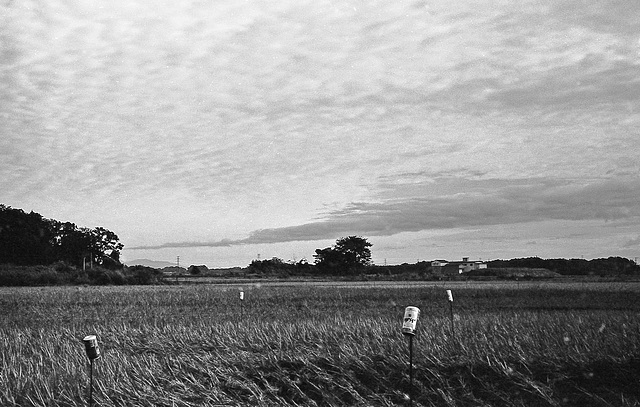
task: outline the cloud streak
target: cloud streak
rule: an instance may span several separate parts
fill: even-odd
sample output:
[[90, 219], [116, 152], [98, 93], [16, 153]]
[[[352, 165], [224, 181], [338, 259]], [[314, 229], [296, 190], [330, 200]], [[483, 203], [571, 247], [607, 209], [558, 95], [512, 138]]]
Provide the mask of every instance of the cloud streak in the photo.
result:
[[[225, 246], [333, 239], [345, 235], [388, 236], [400, 233], [439, 229], [467, 228], [557, 220], [589, 221], [596, 220], [603, 221], [632, 220], [640, 223], [640, 180], [636, 178], [622, 181], [600, 180], [585, 185], [567, 180], [552, 181], [537, 179], [515, 181], [489, 180], [463, 182], [447, 179], [420, 186], [425, 192], [425, 196], [392, 200], [376, 203], [352, 203], [343, 209], [329, 212], [323, 220], [290, 227], [257, 230], [244, 239], [207, 242], [177, 242], [154, 246], [135, 247], [131, 249], [153, 249], [173, 247], [220, 247]], [[450, 193], [428, 196], [427, 190], [449, 189]]]

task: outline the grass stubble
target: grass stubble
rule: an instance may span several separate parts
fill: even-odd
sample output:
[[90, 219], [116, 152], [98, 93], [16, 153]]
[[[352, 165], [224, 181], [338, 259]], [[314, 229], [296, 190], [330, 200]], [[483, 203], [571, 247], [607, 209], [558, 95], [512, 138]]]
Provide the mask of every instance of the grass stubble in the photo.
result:
[[[103, 356], [94, 363], [94, 398], [96, 406], [340, 406], [344, 405], [383, 406], [407, 405], [410, 391], [416, 406], [640, 406], [640, 307], [637, 290], [618, 291], [523, 287], [480, 289], [471, 285], [455, 289], [455, 336], [451, 332], [446, 294], [442, 287], [386, 288], [342, 288], [245, 286], [244, 310], [241, 317], [238, 290], [213, 286], [119, 287], [65, 287], [10, 289], [0, 291], [0, 406], [79, 406], [88, 404], [88, 363], [81, 340], [87, 334], [97, 334]], [[410, 304], [422, 309], [414, 344], [414, 387], [409, 389], [407, 340], [401, 333], [403, 310]]]

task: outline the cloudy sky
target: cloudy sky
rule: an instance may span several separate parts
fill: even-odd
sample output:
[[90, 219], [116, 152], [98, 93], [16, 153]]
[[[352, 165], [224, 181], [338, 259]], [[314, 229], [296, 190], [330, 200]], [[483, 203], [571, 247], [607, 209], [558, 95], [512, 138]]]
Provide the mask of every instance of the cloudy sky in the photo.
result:
[[125, 246], [123, 260], [145, 258], [217, 267], [244, 266], [257, 257], [313, 261], [314, 249], [330, 246], [339, 236], [358, 235], [369, 238], [377, 265], [436, 259], [540, 257], [640, 257], [640, 1], [528, 0], [393, 0], [276, 0], [267, 2], [171, 0], [62, 1], [3, 0], [0, 4], [0, 203], [88, 227], [103, 226], [115, 232]]

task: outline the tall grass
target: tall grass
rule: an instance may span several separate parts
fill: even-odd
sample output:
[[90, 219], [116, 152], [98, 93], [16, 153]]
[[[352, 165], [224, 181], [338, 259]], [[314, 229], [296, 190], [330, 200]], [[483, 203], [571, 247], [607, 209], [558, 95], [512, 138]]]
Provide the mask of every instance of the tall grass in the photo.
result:
[[477, 289], [472, 286], [455, 290], [456, 336], [451, 335], [447, 299], [442, 288], [373, 288], [245, 287], [244, 319], [240, 314], [238, 289], [224, 289], [213, 286], [169, 287], [62, 287], [0, 290], [0, 406], [77, 406], [86, 404], [88, 388], [88, 365], [81, 340], [87, 334], [97, 334], [103, 356], [95, 362], [95, 402], [101, 406], [210, 406], [347, 405], [380, 406], [405, 405], [409, 393], [407, 341], [400, 332], [404, 307], [413, 304], [422, 310], [414, 343], [414, 406], [519, 405], [523, 406], [598, 405], [631, 406], [640, 404], [640, 306], [637, 292], [554, 289]]

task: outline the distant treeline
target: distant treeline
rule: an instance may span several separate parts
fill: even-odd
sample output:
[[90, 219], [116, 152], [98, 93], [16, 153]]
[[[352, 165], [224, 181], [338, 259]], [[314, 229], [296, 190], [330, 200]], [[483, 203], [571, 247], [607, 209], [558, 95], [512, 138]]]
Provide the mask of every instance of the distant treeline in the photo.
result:
[[45, 218], [40, 214], [33, 212], [27, 213], [20, 209], [0, 204], [0, 264], [11, 264], [19, 266], [48, 265], [59, 262], [79, 267], [86, 265], [97, 265], [111, 269], [117, 269], [122, 267], [119, 260], [120, 252], [123, 247], [116, 234], [102, 227], [91, 228], [79, 227], [72, 223]]
[[620, 257], [616, 257], [600, 258], [591, 260], [579, 259], [565, 259], [561, 258], [551, 259], [542, 259], [538, 257], [531, 257], [527, 258], [520, 258], [508, 260], [492, 260], [487, 263], [489, 268], [531, 268], [529, 269], [542, 268], [564, 275], [630, 275], [640, 273], [640, 267], [632, 260]]
[[315, 270], [315, 266], [308, 263], [305, 258], [297, 262], [288, 262], [276, 257], [271, 258], [273, 259], [255, 260], [252, 261], [248, 268], [249, 273], [254, 274], [268, 276], [277, 276], [284, 277], [292, 275], [308, 275], [313, 274]]
[[[562, 275], [603, 276], [640, 275], [640, 267], [633, 261], [625, 258], [617, 257], [602, 258], [590, 260], [580, 259], [542, 259], [537, 257], [506, 260], [493, 260], [487, 262], [488, 268], [469, 274], [462, 274], [457, 277], [485, 275], [490, 276], [501, 276], [507, 269], [518, 270], [520, 274], [525, 273], [528, 268], [537, 275], [544, 269]], [[421, 261], [414, 263], [405, 263], [398, 265], [368, 265], [357, 270], [359, 274], [355, 274], [350, 269], [336, 270], [329, 275], [316, 265], [308, 263], [304, 260], [296, 262], [287, 262], [279, 258], [275, 257], [271, 259], [255, 260], [249, 265], [247, 271], [251, 274], [267, 277], [271, 276], [284, 277], [296, 275], [301, 276], [367, 276], [376, 275], [382, 278], [401, 277], [413, 279], [437, 279], [444, 276], [433, 270], [429, 261]]]

